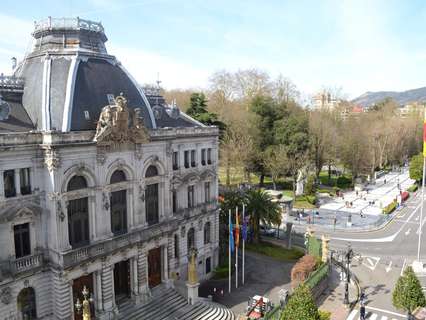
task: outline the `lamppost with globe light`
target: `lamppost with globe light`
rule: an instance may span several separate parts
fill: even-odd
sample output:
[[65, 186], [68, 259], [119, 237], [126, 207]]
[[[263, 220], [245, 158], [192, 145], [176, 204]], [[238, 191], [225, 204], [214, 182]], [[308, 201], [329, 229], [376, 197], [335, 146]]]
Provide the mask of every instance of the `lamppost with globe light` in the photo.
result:
[[93, 303], [93, 300], [88, 289], [84, 285], [82, 292], [83, 296], [83, 300], [81, 304], [80, 301], [77, 297], [77, 300], [75, 304], [75, 308], [78, 314], [81, 314], [82, 311], [83, 320], [91, 320], [90, 304]]

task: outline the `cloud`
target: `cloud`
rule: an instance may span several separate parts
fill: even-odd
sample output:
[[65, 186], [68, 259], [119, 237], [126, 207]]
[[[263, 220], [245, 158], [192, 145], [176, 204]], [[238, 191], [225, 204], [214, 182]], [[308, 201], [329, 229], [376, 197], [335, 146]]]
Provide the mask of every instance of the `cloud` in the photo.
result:
[[142, 84], [149, 83], [153, 84], [157, 79], [158, 73], [163, 87], [168, 89], [177, 88], [205, 88], [207, 85], [207, 81], [210, 71], [205, 69], [197, 68], [189, 64], [178, 61], [174, 58], [138, 49], [111, 46], [108, 53], [115, 55], [138, 82]]

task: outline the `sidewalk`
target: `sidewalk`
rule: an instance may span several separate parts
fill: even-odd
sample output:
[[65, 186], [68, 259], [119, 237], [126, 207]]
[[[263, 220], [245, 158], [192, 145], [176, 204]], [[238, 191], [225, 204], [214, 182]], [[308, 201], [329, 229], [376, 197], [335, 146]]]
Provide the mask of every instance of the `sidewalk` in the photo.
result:
[[[340, 280], [340, 270], [337, 266], [333, 265], [332, 271], [329, 282], [329, 287], [319, 298], [319, 309], [321, 310], [328, 311], [332, 313], [331, 320], [346, 320], [349, 313], [351, 309], [343, 305], [344, 296], [345, 288], [345, 282]], [[351, 303], [357, 299], [357, 289], [354, 284], [350, 284], [349, 289], [349, 299]]]

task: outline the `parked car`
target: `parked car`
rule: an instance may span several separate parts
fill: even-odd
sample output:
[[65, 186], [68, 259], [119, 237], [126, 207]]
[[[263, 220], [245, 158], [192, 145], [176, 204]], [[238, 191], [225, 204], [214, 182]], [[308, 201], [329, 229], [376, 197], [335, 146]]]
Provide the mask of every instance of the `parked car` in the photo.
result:
[[260, 232], [262, 235], [269, 236], [275, 236], [276, 232], [275, 229], [272, 228], [268, 226], [262, 225], [260, 225]]

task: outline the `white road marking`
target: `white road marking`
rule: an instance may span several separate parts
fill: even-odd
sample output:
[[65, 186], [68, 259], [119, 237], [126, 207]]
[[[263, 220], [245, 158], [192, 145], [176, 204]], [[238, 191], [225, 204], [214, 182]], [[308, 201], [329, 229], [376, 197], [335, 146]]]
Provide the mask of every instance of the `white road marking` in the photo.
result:
[[373, 314], [368, 318], [371, 320], [376, 320], [377, 318], [377, 314], [373, 313], [375, 314]]
[[419, 204], [416, 208], [410, 215], [407, 219], [407, 220], [396, 233], [390, 236], [385, 237], [381, 238], [366, 239], [352, 238], [347, 238], [331, 237], [332, 240], [336, 240], [354, 242], [391, 242], [395, 240], [395, 239], [417, 211], [420, 208], [421, 204]]
[[419, 217], [418, 215], [415, 219], [415, 221], [419, 221]]
[[409, 228], [405, 233], [406, 237], [407, 236], [410, 234], [411, 230], [411, 228]]
[[383, 316], [382, 315], [381, 320], [386, 320], [389, 318], [387, 316]]
[[387, 273], [390, 272], [392, 264], [392, 262], [391, 260], [388, 266], [388, 267], [385, 268], [385, 269]]
[[378, 264], [380, 260], [380, 258], [378, 257], [372, 257], [364, 256], [365, 259], [361, 260], [363, 261], [362, 264], [366, 267], [373, 271], [374, 271]]
[[352, 310], [347, 319], [345, 320], [354, 320], [356, 315], [358, 312], [357, 310]]
[[368, 306], [364, 307], [368, 310], [371, 310], [380, 312], [389, 314], [400, 317], [406, 318], [406, 315], [401, 314], [394, 312], [378, 308]]
[[402, 276], [405, 268], [406, 262], [406, 258], [404, 258], [404, 260], [400, 275]]

